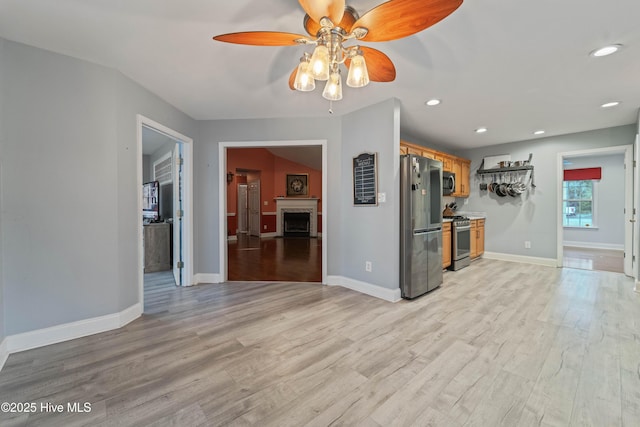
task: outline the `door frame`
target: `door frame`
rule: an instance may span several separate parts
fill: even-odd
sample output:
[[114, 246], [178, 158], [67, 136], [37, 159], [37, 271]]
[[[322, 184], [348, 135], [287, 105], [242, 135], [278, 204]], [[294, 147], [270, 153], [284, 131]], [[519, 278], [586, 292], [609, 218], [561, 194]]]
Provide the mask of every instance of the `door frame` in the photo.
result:
[[631, 221], [633, 214], [633, 144], [630, 145], [616, 146], [582, 150], [567, 152], [561, 152], [557, 154], [557, 207], [556, 211], [557, 217], [557, 267], [563, 267], [563, 240], [564, 232], [562, 210], [561, 208], [563, 199], [562, 187], [563, 185], [563, 162], [565, 158], [603, 156], [615, 154], [623, 154], [625, 167], [625, 199], [624, 203], [625, 213], [625, 234], [624, 250], [627, 255], [624, 261], [624, 272], [628, 275], [633, 276], [631, 265], [631, 258], [633, 253], [632, 240], [632, 233], [629, 228], [633, 229]]
[[141, 218], [142, 206], [142, 164], [143, 160], [142, 149], [142, 128], [146, 127], [165, 135], [176, 141], [182, 143], [183, 153], [183, 175], [184, 179], [183, 186], [183, 207], [184, 211], [183, 224], [183, 237], [184, 281], [183, 286], [190, 286], [194, 284], [193, 267], [193, 139], [140, 114], [136, 115], [137, 149], [137, 193], [138, 197], [136, 214], [137, 222], [138, 262], [138, 279], [139, 301], [144, 312], [144, 261], [143, 226]]
[[327, 284], [327, 262], [328, 258], [327, 253], [329, 235], [327, 227], [327, 214], [329, 202], [327, 194], [328, 186], [328, 171], [327, 166], [328, 162], [327, 145], [327, 139], [321, 140], [297, 140], [249, 141], [220, 142], [218, 155], [219, 159], [219, 168], [218, 175], [219, 189], [218, 193], [219, 197], [219, 251], [220, 281], [225, 283], [228, 279], [227, 226], [227, 183], [226, 179], [227, 169], [227, 148], [259, 148], [282, 147], [311, 146], [321, 146], [322, 150], [322, 227], [322, 284]]

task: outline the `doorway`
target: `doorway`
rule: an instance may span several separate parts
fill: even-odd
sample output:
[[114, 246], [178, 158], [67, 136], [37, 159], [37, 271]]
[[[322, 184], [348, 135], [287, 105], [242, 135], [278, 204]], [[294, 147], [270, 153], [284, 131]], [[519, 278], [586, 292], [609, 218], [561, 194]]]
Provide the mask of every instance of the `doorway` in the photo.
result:
[[[193, 284], [193, 271], [192, 248], [193, 237], [192, 190], [192, 146], [193, 140], [144, 116], [137, 115], [138, 199], [138, 267], [138, 286], [140, 303], [145, 312], [145, 268], [149, 266], [149, 258], [163, 260], [148, 271], [153, 271], [153, 276], [149, 276], [148, 284], [150, 288], [174, 286], [189, 286]], [[150, 182], [158, 188], [159, 204], [156, 214], [144, 221], [139, 217], [143, 209], [143, 182]], [[150, 251], [145, 251], [145, 244], [153, 240], [158, 247]]]
[[[321, 261], [319, 265], [321, 282], [326, 283], [327, 271], [326, 267], [328, 234], [326, 229], [328, 200], [327, 199], [327, 140], [303, 141], [268, 141], [246, 142], [220, 142], [219, 147], [219, 193], [220, 223], [219, 230], [220, 240], [219, 245], [221, 281], [229, 281], [229, 248], [227, 236], [237, 229], [237, 214], [229, 214], [228, 208], [235, 205], [236, 201], [228, 202], [228, 194], [238, 194], [233, 177], [238, 172], [233, 165], [228, 165], [227, 149], [244, 148], [256, 148], [273, 150], [299, 148], [304, 152], [304, 148], [319, 147], [321, 154], [321, 177], [315, 182], [322, 182], [321, 195], [312, 195], [321, 201], [317, 217], [319, 227], [322, 231], [322, 239], [308, 239], [318, 243], [312, 248], [305, 248], [310, 254], [312, 250], [314, 256], [318, 256]], [[299, 250], [285, 244], [285, 239], [278, 237], [275, 228], [277, 221], [276, 200], [285, 196], [280, 192], [272, 194], [273, 190], [272, 179], [264, 182], [264, 176], [254, 190], [256, 195], [267, 190], [270, 194], [254, 199], [258, 202], [253, 205], [255, 213], [258, 219], [253, 222], [255, 228], [251, 231], [251, 224], [248, 225], [247, 238], [258, 240], [244, 248], [239, 246], [238, 250], [257, 251], [264, 245], [265, 251], [276, 256], [282, 254], [298, 254]], [[251, 186], [247, 178], [247, 204], [251, 209]], [[291, 281], [306, 281], [304, 277], [297, 275], [298, 279], [292, 277]], [[230, 240], [240, 239], [242, 235], [237, 233]], [[287, 269], [276, 263], [274, 269]], [[273, 245], [272, 249], [267, 248], [268, 243]], [[251, 215], [247, 214], [248, 224]], [[273, 233], [269, 232], [273, 228]]]
[[[585, 269], [622, 272], [626, 275], [632, 276], [633, 240], [633, 147], [628, 145], [570, 152], [558, 153], [557, 266]], [[565, 168], [573, 171], [565, 176]]]

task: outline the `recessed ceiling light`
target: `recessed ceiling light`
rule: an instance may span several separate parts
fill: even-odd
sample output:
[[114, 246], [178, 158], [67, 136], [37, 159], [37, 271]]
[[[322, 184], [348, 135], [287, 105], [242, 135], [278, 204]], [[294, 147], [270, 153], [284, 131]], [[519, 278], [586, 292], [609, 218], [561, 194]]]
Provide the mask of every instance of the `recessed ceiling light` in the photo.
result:
[[617, 44], [612, 44], [614, 45], [610, 45], [602, 47], [591, 52], [590, 55], [594, 57], [601, 57], [610, 55], [618, 51], [622, 46], [623, 45]]
[[533, 133], [536, 135], [540, 135], [545, 133], [545, 131], [543, 130], [538, 130]]
[[601, 105], [602, 108], [608, 108], [616, 106], [617, 106], [621, 103], [618, 101], [612, 101], [614, 102], [609, 102]]
[[482, 127], [475, 129], [475, 132], [478, 133], [483, 133], [487, 132], [488, 129], [485, 127]]
[[440, 104], [441, 102], [441, 100], [437, 99], [432, 99], [427, 101], [424, 103], [428, 106], [436, 106]]

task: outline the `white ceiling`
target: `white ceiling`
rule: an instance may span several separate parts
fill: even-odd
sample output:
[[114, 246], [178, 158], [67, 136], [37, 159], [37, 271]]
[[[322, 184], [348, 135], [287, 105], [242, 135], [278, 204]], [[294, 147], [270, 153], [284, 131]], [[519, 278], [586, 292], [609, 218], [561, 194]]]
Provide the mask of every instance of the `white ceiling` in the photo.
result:
[[[547, 136], [635, 123], [640, 102], [640, 0], [467, 0], [451, 16], [419, 34], [391, 42], [365, 44], [385, 52], [395, 63], [398, 78], [392, 83], [372, 83], [364, 89], [344, 88], [344, 99], [332, 107], [337, 116], [395, 96], [401, 101], [402, 133], [452, 148], [468, 148], [535, 138], [532, 131], [545, 128]], [[222, 33], [255, 30], [266, 30], [303, 33], [302, 21], [304, 13], [296, 0], [241, 0], [229, 1], [173, 0], [0, 0], [0, 37], [114, 67], [195, 119], [298, 117], [328, 116], [328, 104], [321, 96], [321, 86], [312, 93], [298, 93], [288, 89], [288, 78], [305, 48], [301, 46], [275, 47], [254, 47], [214, 42], [211, 37]], [[602, 59], [588, 56], [592, 49], [612, 42], [625, 45], [619, 53]], [[378, 0], [355, 0], [348, 3], [361, 14], [382, 2]], [[623, 102], [619, 107], [604, 110], [598, 106], [613, 99]], [[423, 103], [434, 96], [443, 100], [439, 107], [427, 108]], [[490, 128], [486, 134], [473, 133], [480, 125]]]

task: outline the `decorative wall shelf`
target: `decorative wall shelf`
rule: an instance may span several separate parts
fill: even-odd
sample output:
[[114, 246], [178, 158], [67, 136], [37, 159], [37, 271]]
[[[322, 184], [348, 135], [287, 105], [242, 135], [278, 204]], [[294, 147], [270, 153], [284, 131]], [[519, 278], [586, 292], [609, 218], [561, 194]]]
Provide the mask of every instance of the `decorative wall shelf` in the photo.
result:
[[[524, 161], [525, 164], [521, 166], [512, 166], [496, 168], [492, 168], [484, 169], [484, 158], [479, 168], [476, 172], [477, 175], [493, 175], [493, 182], [501, 183], [505, 182], [509, 183], [514, 181], [514, 175], [521, 177], [516, 180], [522, 183], [522, 174], [524, 174], [524, 181], [528, 181], [527, 184], [534, 188], [536, 187], [534, 177], [534, 167], [531, 163], [532, 159], [532, 153], [530, 153], [528, 160]], [[481, 190], [487, 190], [486, 183], [483, 187], [481, 184]], [[483, 178], [483, 185], [484, 183], [484, 176]]]
[[479, 174], [493, 174], [506, 172], [510, 172], [529, 171], [529, 170], [533, 171], [534, 166], [530, 165], [525, 165], [527, 166], [511, 167], [498, 168], [484, 169], [478, 169], [476, 173]]

